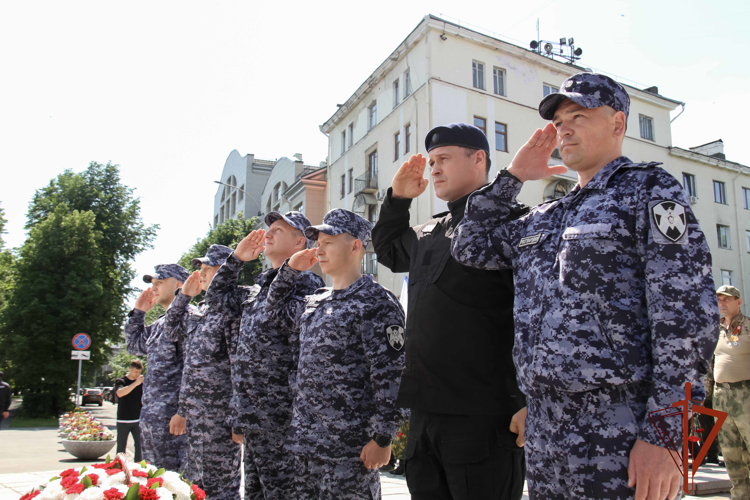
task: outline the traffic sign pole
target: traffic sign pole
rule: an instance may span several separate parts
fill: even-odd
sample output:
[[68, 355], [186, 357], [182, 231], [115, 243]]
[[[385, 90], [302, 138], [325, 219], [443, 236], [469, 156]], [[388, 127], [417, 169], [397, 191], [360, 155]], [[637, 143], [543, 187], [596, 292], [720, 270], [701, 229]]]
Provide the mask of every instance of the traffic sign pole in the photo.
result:
[[[74, 348], [79, 351], [83, 351], [88, 348], [91, 344], [91, 340], [90, 336], [84, 333], [80, 333], [73, 336], [72, 343]], [[76, 406], [79, 406], [79, 401], [81, 384], [81, 380], [82, 358], [78, 357], [79, 364], [78, 371], [78, 378], [76, 396]]]
[[83, 360], [79, 359], [78, 374], [78, 378], [76, 396], [76, 406], [79, 407], [79, 402], [81, 383], [81, 377], [82, 361]]

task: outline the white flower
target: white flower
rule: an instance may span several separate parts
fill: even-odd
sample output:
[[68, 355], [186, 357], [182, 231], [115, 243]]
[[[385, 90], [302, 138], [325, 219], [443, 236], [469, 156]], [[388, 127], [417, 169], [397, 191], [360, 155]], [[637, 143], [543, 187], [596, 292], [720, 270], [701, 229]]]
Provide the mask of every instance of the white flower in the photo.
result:
[[156, 489], [156, 491], [158, 495], [160, 500], [173, 500], [173, 495], [171, 491], [166, 488], [162, 487]]
[[104, 500], [104, 496], [103, 491], [100, 487], [90, 487], [83, 491], [78, 498], [81, 500]]
[[110, 487], [124, 484], [125, 478], [125, 474], [121, 471], [116, 474], [109, 476], [103, 480], [102, 485], [106, 490]]
[[62, 500], [65, 496], [65, 492], [60, 489], [56, 490], [48, 488], [45, 488], [40, 495], [36, 496], [34, 500]]

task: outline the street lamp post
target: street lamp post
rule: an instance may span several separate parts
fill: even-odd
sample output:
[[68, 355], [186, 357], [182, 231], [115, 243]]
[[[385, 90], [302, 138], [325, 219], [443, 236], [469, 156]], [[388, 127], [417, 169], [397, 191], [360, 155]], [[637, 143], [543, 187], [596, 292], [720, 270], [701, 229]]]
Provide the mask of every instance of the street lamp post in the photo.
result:
[[253, 197], [243, 189], [231, 185], [223, 182], [218, 181], [214, 181], [214, 183], [222, 185], [242, 192], [243, 193], [255, 203], [258, 208], [258, 216], [262, 216], [262, 209], [260, 205], [254, 197]]

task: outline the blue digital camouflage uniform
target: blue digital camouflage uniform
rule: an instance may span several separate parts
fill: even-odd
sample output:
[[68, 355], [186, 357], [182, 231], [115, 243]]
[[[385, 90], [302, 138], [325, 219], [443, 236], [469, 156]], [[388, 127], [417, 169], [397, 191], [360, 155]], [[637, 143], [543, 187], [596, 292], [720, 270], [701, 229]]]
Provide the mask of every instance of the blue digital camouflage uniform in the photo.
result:
[[[530, 498], [632, 498], [635, 490], [627, 487], [629, 453], [637, 438], [656, 446], [665, 446], [647, 414], [684, 399], [685, 382], [693, 384], [693, 399], [703, 400], [702, 380], [716, 337], [717, 312], [708, 246], [681, 185], [656, 163], [634, 163], [622, 156], [603, 167], [582, 190], [578, 185], [566, 197], [539, 205], [518, 220], [511, 220], [522, 183], [504, 170], [492, 183], [469, 196], [465, 217], [453, 239], [452, 255], [462, 264], [488, 269], [514, 268], [516, 341], [513, 353], [520, 387], [528, 397], [526, 452]], [[667, 432], [681, 451], [681, 424], [666, 422]]]
[[[232, 408], [234, 433], [242, 433], [252, 447], [254, 458], [254, 474], [260, 478], [263, 493], [267, 499], [287, 499], [292, 495], [294, 471], [291, 457], [283, 450], [291, 419], [293, 395], [290, 385], [294, 381], [298, 348], [298, 333], [294, 324], [286, 317], [265, 307], [269, 288], [277, 272], [273, 269], [261, 273], [256, 279], [256, 285], [252, 287], [237, 286], [236, 281], [243, 264], [233, 253], [216, 274], [206, 296], [206, 304], [227, 316], [240, 319], [239, 333], [229, 340], [232, 357]], [[300, 300], [325, 284], [319, 276], [306, 271], [297, 284], [294, 293]], [[310, 224], [300, 212], [290, 212], [282, 216], [274, 211], [266, 215], [267, 226], [273, 223], [276, 215], [302, 230]]]
[[[141, 440], [143, 456], [145, 460], [167, 470], [184, 471], [187, 463], [187, 447], [185, 435], [176, 436], [169, 433], [169, 422], [178, 411], [178, 402], [181, 385], [184, 356], [183, 343], [170, 341], [165, 334], [166, 322], [165, 314], [161, 316], [149, 326], [145, 325], [145, 312], [134, 309], [130, 314], [125, 326], [127, 352], [134, 355], [147, 356], [148, 368], [143, 385], [143, 405], [140, 417]], [[173, 277], [183, 282], [189, 276], [185, 269], [175, 264], [156, 266], [154, 274], [144, 276], [144, 281], [150, 283], [152, 279], [164, 279]]]
[[[393, 437], [408, 415], [395, 404], [404, 362], [404, 314], [401, 305], [393, 294], [374, 281], [371, 275], [363, 276], [345, 289], [321, 288], [301, 302], [296, 291], [296, 284], [303, 274], [284, 264], [279, 270], [268, 292], [267, 307], [293, 317], [300, 330], [300, 349], [292, 425], [287, 443], [294, 456], [298, 499], [319, 498], [380, 498], [380, 485], [378, 471], [366, 469], [359, 457], [364, 446], [377, 434]], [[368, 222], [350, 212], [337, 209], [326, 215], [323, 225], [310, 227], [306, 231], [307, 239], [316, 240], [318, 231], [337, 234], [348, 232], [368, 244], [371, 227]]]
[[[237, 319], [228, 317], [211, 308], [203, 301], [196, 307], [190, 303], [191, 297], [179, 293], [166, 313], [165, 334], [170, 341], [183, 343], [185, 354], [178, 413], [186, 419], [187, 442], [189, 451], [186, 477], [200, 486], [210, 499], [223, 500], [237, 499], [239, 493], [241, 449], [231, 438], [231, 425], [229, 407], [231, 395], [230, 358], [228, 340], [236, 335], [235, 331], [239, 326]], [[225, 246], [212, 244], [205, 257], [193, 260], [193, 265], [198, 267], [203, 263], [212, 266], [222, 265], [232, 250]], [[255, 483], [251, 477], [246, 479], [246, 485]]]

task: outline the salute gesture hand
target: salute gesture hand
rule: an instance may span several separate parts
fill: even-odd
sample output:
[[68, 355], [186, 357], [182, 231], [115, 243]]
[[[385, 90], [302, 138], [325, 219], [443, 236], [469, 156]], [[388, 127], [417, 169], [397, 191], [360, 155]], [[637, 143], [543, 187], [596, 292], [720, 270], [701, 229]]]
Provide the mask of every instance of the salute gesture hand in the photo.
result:
[[255, 260], [264, 249], [265, 247], [264, 242], [265, 230], [260, 229], [253, 231], [244, 238], [237, 246], [234, 251], [235, 256], [245, 262]]
[[186, 296], [193, 297], [197, 295], [201, 292], [200, 275], [200, 271], [194, 271], [188, 278], [182, 286], [181, 293]]
[[150, 287], [143, 291], [140, 295], [136, 301], [135, 305], [135, 309], [145, 312], [147, 312], [153, 308], [155, 304], [155, 299], [153, 291]]
[[423, 193], [430, 181], [424, 178], [424, 173], [426, 166], [427, 159], [420, 154], [414, 155], [399, 168], [392, 181], [392, 195], [396, 198], [414, 199]]
[[550, 123], [543, 129], [538, 129], [529, 140], [516, 154], [507, 171], [523, 182], [530, 180], [537, 180], [545, 178], [558, 174], [563, 174], [567, 172], [567, 167], [561, 165], [549, 167], [548, 163], [552, 153], [557, 146], [557, 133], [554, 124]]
[[306, 271], [313, 267], [313, 266], [318, 260], [316, 254], [316, 248], [302, 250], [294, 254], [289, 260], [288, 265], [293, 269], [300, 271]]

